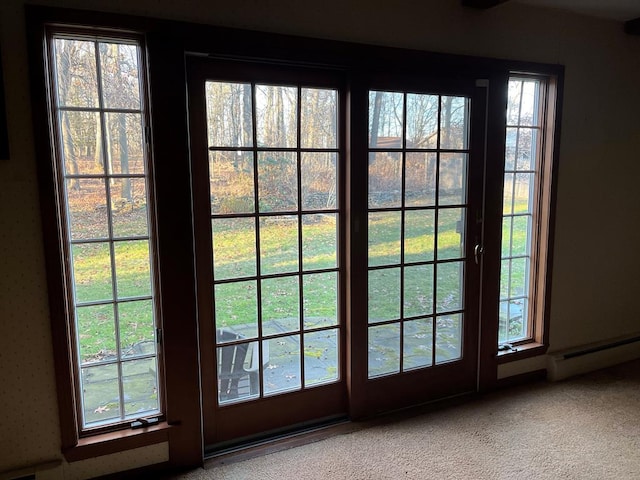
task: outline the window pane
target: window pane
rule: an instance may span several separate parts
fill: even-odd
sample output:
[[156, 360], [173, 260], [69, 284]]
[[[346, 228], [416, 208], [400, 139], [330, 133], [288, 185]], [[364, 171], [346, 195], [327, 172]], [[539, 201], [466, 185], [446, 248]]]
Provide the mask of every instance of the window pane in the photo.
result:
[[517, 258], [512, 260], [511, 261], [511, 268], [510, 297], [528, 295], [529, 279], [529, 258]]
[[292, 152], [265, 152], [258, 154], [258, 168], [259, 206], [260, 212], [289, 211], [298, 209], [298, 190], [296, 154]]
[[368, 216], [368, 250], [369, 266], [396, 264], [400, 263], [401, 246], [401, 226], [402, 212], [371, 212]]
[[59, 106], [74, 107], [98, 107], [95, 47], [94, 42], [69, 39], [54, 39], [56, 69], [56, 81]]
[[433, 265], [422, 265], [418, 266], [404, 267], [404, 303], [403, 318], [430, 315], [433, 313]]
[[148, 227], [146, 180], [139, 178], [118, 178], [111, 180], [110, 195], [111, 193], [111, 218], [114, 238], [138, 236], [146, 236], [149, 234]]
[[300, 329], [300, 303], [299, 280], [298, 276], [285, 277], [265, 279], [261, 280], [262, 334], [267, 335], [286, 333], [296, 331]]
[[439, 205], [460, 205], [466, 203], [466, 182], [468, 154], [448, 154], [440, 153], [439, 176], [439, 184], [438, 199]]
[[118, 303], [119, 332], [121, 352], [122, 357], [132, 357], [144, 355], [155, 355], [156, 351], [156, 347], [155, 326], [152, 300], [142, 300], [140, 301], [134, 301]]
[[302, 223], [303, 270], [331, 268], [335, 268], [337, 264], [338, 238], [337, 237], [338, 232], [337, 214], [322, 214], [320, 215], [302, 215]]
[[102, 126], [99, 113], [95, 112], [73, 111], [60, 111], [60, 118], [61, 145], [64, 161], [64, 170], [67, 175], [101, 175], [105, 173], [102, 137]]
[[253, 147], [253, 139], [252, 98], [251, 84], [245, 83], [211, 82], [207, 81], [205, 85], [205, 91], [207, 114], [207, 128], [209, 145], [221, 147]]
[[372, 326], [368, 328], [368, 374], [369, 378], [388, 374], [399, 373], [400, 369], [400, 323], [377, 326]]
[[157, 382], [157, 366], [155, 357], [142, 359], [126, 361], [122, 363], [122, 377], [125, 415], [129, 417], [139, 417], [158, 410], [159, 406]]
[[505, 155], [505, 171], [513, 171], [515, 170], [517, 146], [518, 142], [518, 128], [513, 128], [507, 127], [506, 132]]
[[436, 364], [442, 363], [459, 359], [462, 357], [462, 314], [450, 315], [437, 317], [436, 322]]
[[433, 318], [422, 319], [404, 322], [404, 335], [403, 368], [405, 371], [417, 368], [427, 367], [432, 365], [433, 337]]
[[441, 99], [441, 115], [440, 126], [441, 130], [440, 139], [440, 148], [445, 149], [466, 149], [467, 145], [469, 128], [468, 123], [468, 99], [464, 97], [459, 97], [443, 96]]
[[304, 328], [308, 329], [334, 325], [338, 325], [338, 277], [337, 272], [328, 272], [326, 273], [312, 274], [303, 276], [303, 290], [304, 300], [303, 304], [304, 310]]
[[501, 269], [500, 292], [500, 298], [505, 299], [509, 298], [510, 272], [511, 274], [510, 263], [510, 259], [503, 259], [501, 262]]
[[520, 340], [527, 337], [528, 319], [528, 300], [525, 298], [514, 300], [500, 302], [499, 343], [505, 343]]
[[293, 87], [262, 85], [256, 85], [255, 93], [256, 109], [256, 126], [258, 143], [258, 147], [285, 148], [297, 148], [297, 131], [298, 127], [297, 118], [297, 88]]
[[400, 268], [370, 270], [368, 276], [368, 315], [369, 323], [373, 323], [381, 321], [399, 319], [400, 317]]
[[308, 210], [335, 209], [337, 204], [337, 154], [328, 152], [301, 152], [301, 180], [302, 210]]
[[105, 108], [140, 109], [140, 94], [138, 66], [138, 49], [136, 45], [130, 45], [114, 43], [104, 43], [100, 42], [99, 46], [103, 96], [103, 100]]
[[513, 213], [513, 194], [514, 184], [515, 178], [513, 173], [505, 173], [504, 183], [503, 200], [503, 215], [509, 215]]
[[67, 204], [69, 219], [69, 226], [72, 240], [89, 239], [105, 239], [109, 237], [108, 229], [106, 196], [105, 181], [101, 179], [81, 179], [75, 178], [66, 181]]
[[501, 252], [502, 258], [511, 256], [511, 235], [512, 223], [513, 217], [503, 217], [502, 230], [502, 246]]
[[530, 250], [528, 243], [528, 239], [530, 238], [530, 215], [520, 216], [513, 217], [513, 234], [511, 255], [516, 256], [527, 255]]
[[80, 364], [110, 360], [117, 358], [115, 323], [113, 304], [79, 307], [76, 310], [77, 332], [79, 347]]
[[[234, 282], [215, 285], [214, 289], [215, 295], [214, 299], [215, 319], [215, 323], [216, 329], [229, 329], [238, 334], [242, 335], [246, 338], [256, 338], [258, 334], [258, 316], [257, 293], [257, 284], [255, 280], [250, 281]], [[218, 335], [217, 341], [218, 343], [226, 341]], [[227, 342], [234, 339], [226, 339]]]
[[265, 396], [279, 393], [287, 391], [298, 390], [301, 388], [301, 368], [300, 335], [292, 335], [290, 336], [280, 337], [263, 341], [263, 350], [269, 351], [269, 368], [264, 369], [264, 390]]
[[437, 246], [437, 256], [438, 260], [460, 258], [464, 258], [464, 241], [465, 217], [466, 209], [462, 208], [448, 208], [439, 210], [438, 223]]
[[75, 297], [76, 303], [90, 302], [95, 301], [108, 300], [113, 298], [113, 292], [111, 262], [111, 255], [108, 243], [93, 243], [89, 244], [76, 244], [72, 246], [73, 266], [73, 272], [75, 291]]
[[301, 91], [301, 148], [336, 148], [337, 144], [337, 92], [334, 90], [303, 88]]
[[254, 171], [253, 154], [249, 152], [223, 151], [214, 151], [209, 153], [210, 196], [211, 200], [211, 214], [230, 214], [251, 213], [255, 212], [254, 203]]
[[437, 279], [436, 302], [436, 310], [438, 313], [458, 310], [462, 309], [463, 279], [463, 262], [452, 262], [437, 265]]
[[438, 117], [439, 97], [436, 95], [412, 94], [407, 94], [407, 127], [406, 144], [407, 148], [437, 148], [438, 136]]
[[437, 165], [437, 153], [424, 153], [406, 152], [405, 179], [405, 206], [430, 206], [435, 205], [436, 171]]
[[92, 366], [81, 368], [81, 385], [83, 412], [83, 425], [90, 426], [111, 420], [121, 418], [118, 369], [116, 364], [110, 364], [106, 365]]
[[403, 93], [371, 91], [369, 93], [369, 144], [371, 148], [402, 148], [403, 126], [402, 122], [403, 114]]
[[145, 172], [144, 157], [144, 142], [142, 126], [142, 115], [129, 113], [105, 113], [104, 116], [107, 133], [108, 147], [108, 171], [112, 174], [141, 174]]
[[306, 333], [304, 336], [304, 358], [305, 386], [309, 386], [329, 383], [339, 379], [338, 334], [338, 329], [333, 329], [318, 332]]
[[535, 174], [523, 173], [516, 173], [515, 178], [514, 205], [514, 213], [532, 213], [532, 199], [533, 175]]
[[538, 98], [539, 82], [535, 80], [530, 81], [523, 81], [522, 98], [519, 123], [521, 125], [538, 125]]
[[519, 125], [520, 121], [520, 113], [522, 97], [523, 80], [510, 79], [508, 85], [507, 119], [507, 125]]
[[400, 207], [402, 198], [402, 154], [390, 152], [379, 152], [369, 154], [369, 189], [368, 200], [370, 208]]
[[[216, 351], [218, 388], [218, 402], [222, 404], [247, 400], [258, 397], [260, 389], [259, 373], [260, 369], [259, 343], [254, 341], [228, 346], [218, 347]], [[263, 364], [268, 365], [268, 360]]]
[[256, 249], [255, 218], [213, 218], [212, 222], [213, 250], [213, 273], [215, 281], [226, 279], [252, 276], [256, 275]]
[[508, 326], [510, 340], [524, 338], [527, 334], [527, 317], [528, 311], [527, 307], [528, 303], [527, 298], [522, 298], [524, 299], [512, 300], [509, 304], [509, 328]]
[[535, 168], [537, 145], [537, 131], [530, 128], [520, 128], [518, 138], [518, 146], [516, 164], [516, 169], [519, 170], [529, 171]]
[[434, 228], [435, 210], [405, 210], [404, 241], [404, 263], [413, 262], [431, 261], [434, 257]]
[[151, 286], [149, 252], [149, 243], [146, 239], [139, 241], [128, 241], [116, 242], [114, 245], [118, 298], [145, 296], [151, 295]]
[[260, 257], [261, 275], [284, 273], [297, 272], [299, 268], [298, 263], [298, 221], [296, 216], [290, 215], [288, 216], [282, 216], [264, 217], [260, 219]]

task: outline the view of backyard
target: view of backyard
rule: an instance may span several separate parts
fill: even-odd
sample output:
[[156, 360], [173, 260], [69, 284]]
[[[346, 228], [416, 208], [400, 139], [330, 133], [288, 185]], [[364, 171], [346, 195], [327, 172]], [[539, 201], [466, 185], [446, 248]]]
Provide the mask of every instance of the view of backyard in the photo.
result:
[[[244, 363], [245, 371], [261, 364], [264, 396], [338, 380], [340, 373], [339, 262], [341, 209], [338, 195], [337, 94], [336, 90], [234, 83], [207, 82], [207, 123], [209, 146], [214, 327], [241, 335], [227, 347], [219, 334], [216, 343], [218, 354], [243, 343], [249, 347]], [[131, 45], [57, 40], [59, 114], [75, 306], [76, 332], [84, 425], [96, 425], [112, 419], [132, 418], [159, 410], [158, 373], [152, 273], [153, 253], [150, 242], [142, 110], [139, 96], [136, 46]], [[466, 150], [467, 104], [465, 97], [371, 92], [368, 231], [368, 358], [370, 378], [461, 358], [463, 321], [467, 154]], [[527, 237], [530, 208], [528, 199], [530, 175], [514, 171], [505, 187], [505, 214], [511, 214], [503, 229], [501, 297], [511, 306], [501, 314], [501, 324], [513, 337], [522, 333], [523, 301], [511, 298], [526, 295], [527, 279]], [[241, 400], [255, 396], [246, 385]], [[101, 82], [97, 81], [96, 64], [102, 65]], [[401, 144], [413, 151], [400, 153]]]

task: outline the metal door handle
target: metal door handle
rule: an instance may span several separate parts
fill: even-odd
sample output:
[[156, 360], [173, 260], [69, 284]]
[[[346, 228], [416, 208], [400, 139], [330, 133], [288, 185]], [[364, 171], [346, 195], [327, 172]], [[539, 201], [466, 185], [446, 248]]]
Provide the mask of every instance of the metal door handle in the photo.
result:
[[475, 263], [478, 264], [479, 264], [479, 256], [483, 254], [484, 252], [484, 248], [482, 245], [478, 244], [476, 244], [476, 246], [474, 248], [474, 253]]

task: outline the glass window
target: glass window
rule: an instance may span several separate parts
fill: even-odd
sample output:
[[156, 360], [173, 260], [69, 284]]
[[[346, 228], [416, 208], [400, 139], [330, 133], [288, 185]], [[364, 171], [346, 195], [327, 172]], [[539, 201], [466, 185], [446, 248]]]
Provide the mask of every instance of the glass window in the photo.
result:
[[73, 300], [72, 331], [77, 356], [73, 367], [77, 381], [78, 422], [81, 430], [159, 414], [161, 407], [159, 391], [158, 355], [152, 255], [153, 249], [148, 206], [147, 150], [144, 136], [145, 108], [142, 95], [141, 50], [136, 41], [54, 36], [51, 45], [53, 69], [53, 111], [59, 139], [60, 151], [57, 158], [62, 202], [63, 234], [70, 259], [68, 287]]
[[545, 78], [526, 76], [513, 76], [509, 78], [506, 115], [507, 123], [506, 130], [502, 233], [499, 316], [499, 344], [503, 345], [532, 340], [536, 335], [536, 318], [543, 313], [537, 311], [538, 298], [543, 297], [543, 289], [536, 288], [540, 280], [537, 273], [541, 259], [540, 252], [546, 249], [546, 240], [541, 233], [541, 228], [548, 220], [545, 215], [548, 210], [548, 197], [544, 195], [544, 170], [546, 161], [544, 153], [545, 94], [547, 83]]

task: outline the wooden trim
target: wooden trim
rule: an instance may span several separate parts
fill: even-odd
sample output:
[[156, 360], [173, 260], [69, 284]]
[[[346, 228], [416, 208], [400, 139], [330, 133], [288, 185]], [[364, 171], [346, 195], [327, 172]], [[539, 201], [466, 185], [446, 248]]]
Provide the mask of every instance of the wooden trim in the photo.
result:
[[187, 106], [185, 91], [186, 80], [184, 50], [181, 45], [159, 34], [149, 34], [147, 40], [152, 118], [153, 175], [155, 180], [160, 278], [162, 293], [160, 300], [162, 311], [164, 332], [163, 337], [166, 379], [167, 423], [176, 427], [170, 430], [169, 441], [170, 461], [173, 466], [200, 466], [203, 461], [203, 448], [201, 406], [200, 357], [198, 341], [193, 236], [191, 174], [189, 163], [188, 129], [186, 116]]
[[2, 57], [0, 52], [0, 160], [9, 160], [10, 154], [8, 132], [8, 126], [6, 108], [5, 86], [4, 85], [3, 74]]
[[640, 16], [639, 18], [633, 19], [626, 22], [625, 22], [624, 26], [624, 30], [626, 34], [633, 35], [640, 35]]
[[548, 348], [548, 345], [535, 342], [527, 342], [529, 343], [524, 343], [515, 347], [515, 350], [499, 352], [496, 356], [496, 364], [503, 364], [545, 354]]
[[546, 154], [552, 163], [549, 168], [550, 180], [550, 185], [548, 205], [547, 236], [546, 240], [547, 244], [544, 301], [544, 309], [542, 313], [542, 333], [538, 340], [544, 345], [549, 346], [550, 330], [551, 301], [555, 243], [556, 215], [557, 196], [559, 177], [560, 147], [564, 85], [564, 67], [562, 67], [556, 76], [552, 77], [549, 81], [549, 104], [554, 106], [549, 111], [546, 118], [548, 130], [547, 137]]
[[[506, 128], [505, 103], [508, 85], [508, 70], [489, 77], [489, 87], [486, 164], [485, 171], [485, 186], [483, 235], [482, 240], [485, 252], [482, 259], [482, 289], [481, 326], [479, 356], [478, 390], [482, 392], [493, 388], [497, 380], [497, 367], [496, 358], [498, 337], [501, 254], [501, 244], [503, 197]], [[491, 216], [486, 212], [494, 212]]]
[[467, 7], [479, 9], [489, 9], [501, 4], [505, 3], [509, 0], [462, 0], [461, 2], [462, 6]]
[[137, 430], [124, 430], [96, 435], [81, 439], [76, 446], [63, 450], [63, 454], [68, 462], [73, 462], [132, 449], [151, 445], [168, 441], [170, 428], [166, 422], [163, 422], [159, 425]]

